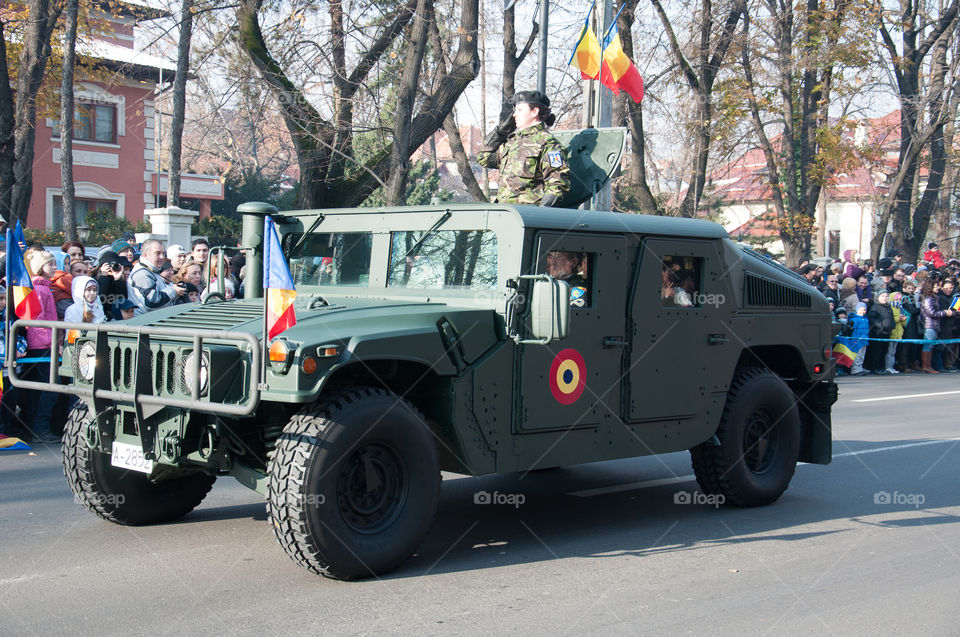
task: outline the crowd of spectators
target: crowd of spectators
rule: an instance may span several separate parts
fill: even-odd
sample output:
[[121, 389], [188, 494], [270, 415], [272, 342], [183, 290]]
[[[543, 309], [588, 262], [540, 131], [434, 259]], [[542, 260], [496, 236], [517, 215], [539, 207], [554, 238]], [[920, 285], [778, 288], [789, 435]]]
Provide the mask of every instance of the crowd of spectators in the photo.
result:
[[[208, 293], [219, 292], [217, 268], [218, 259], [212, 259], [208, 275], [207, 261], [211, 256], [208, 241], [196, 239], [187, 251], [182, 245], [164, 246], [162, 241], [151, 239], [138, 246], [131, 232], [99, 250], [95, 259], [88, 257], [85, 246], [76, 240], [64, 243], [58, 253], [37, 245], [23, 246], [24, 261], [41, 306], [40, 319], [84, 323], [97, 323], [126, 320], [145, 313], [175, 305], [202, 302]], [[70, 397], [54, 393], [14, 388], [5, 378], [0, 408], [0, 433], [46, 444], [58, 444]], [[49, 377], [51, 348], [63, 345], [51, 343], [51, 329], [32, 327], [17, 335], [17, 355], [26, 362], [18, 368], [18, 374], [27, 379], [46, 381]], [[229, 299], [243, 294], [244, 259], [240, 256], [225, 257], [224, 298]], [[0, 293], [6, 293], [6, 258], [0, 250]], [[4, 332], [0, 349], [0, 357], [4, 356], [7, 338]]]
[[960, 259], [946, 259], [935, 243], [929, 243], [922, 260], [915, 264], [904, 263], [901, 251], [892, 251], [875, 264], [869, 259], [862, 259], [852, 250], [845, 251], [842, 258], [823, 266], [812, 263], [803, 263], [796, 271], [826, 297], [840, 327], [840, 335], [857, 344], [852, 364], [847, 367], [838, 359], [838, 373], [856, 375], [922, 372], [931, 374], [960, 371], [959, 343], [940, 342], [960, 337], [960, 296], [957, 289]]

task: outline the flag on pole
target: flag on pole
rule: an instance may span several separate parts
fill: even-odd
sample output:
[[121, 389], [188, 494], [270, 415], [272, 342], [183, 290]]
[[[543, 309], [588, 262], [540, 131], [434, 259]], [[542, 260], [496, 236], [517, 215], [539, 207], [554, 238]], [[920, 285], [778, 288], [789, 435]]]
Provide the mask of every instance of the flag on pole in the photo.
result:
[[22, 231], [18, 223], [16, 231], [6, 230], [7, 252], [7, 279], [8, 285], [12, 290], [14, 310], [17, 316], [24, 319], [34, 319], [40, 316], [42, 308], [39, 298], [34, 288], [21, 251], [20, 242], [16, 235], [18, 230], [22, 238]]
[[616, 94], [623, 90], [630, 95], [636, 103], [640, 103], [644, 95], [643, 80], [632, 61], [623, 51], [615, 19], [603, 40], [603, 58], [601, 74], [601, 82]]
[[296, 324], [294, 301], [297, 295], [292, 278], [281, 248], [279, 238], [272, 217], [268, 215], [265, 217], [264, 238], [264, 262], [263, 285], [266, 296], [266, 305], [265, 316], [268, 341]]
[[597, 79], [600, 73], [602, 52], [597, 38], [589, 24], [596, 0], [594, 0], [588, 12], [574, 50], [568, 64], [577, 68], [581, 71], [582, 79]]

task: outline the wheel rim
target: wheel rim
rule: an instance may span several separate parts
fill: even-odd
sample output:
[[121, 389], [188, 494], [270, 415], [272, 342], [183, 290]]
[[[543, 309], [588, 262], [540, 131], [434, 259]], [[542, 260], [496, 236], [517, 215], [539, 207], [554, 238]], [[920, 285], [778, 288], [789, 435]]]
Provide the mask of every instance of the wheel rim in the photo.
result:
[[777, 454], [778, 429], [775, 422], [767, 413], [761, 411], [755, 413], [751, 416], [745, 429], [743, 444], [743, 458], [748, 469], [755, 474], [761, 474], [770, 469]]
[[399, 457], [391, 448], [379, 443], [369, 443], [359, 448], [344, 462], [338, 478], [337, 492], [338, 506], [344, 521], [357, 532], [367, 534], [377, 533], [392, 524], [402, 509], [406, 494], [405, 468]]

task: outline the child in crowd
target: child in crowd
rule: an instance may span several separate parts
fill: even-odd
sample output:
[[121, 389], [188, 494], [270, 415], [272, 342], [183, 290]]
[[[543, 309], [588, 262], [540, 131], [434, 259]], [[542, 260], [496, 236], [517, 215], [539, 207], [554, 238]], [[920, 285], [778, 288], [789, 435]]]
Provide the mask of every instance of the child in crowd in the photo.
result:
[[851, 375], [862, 375], [866, 374], [863, 365], [867, 344], [866, 338], [869, 336], [870, 326], [867, 317], [867, 303], [859, 302], [856, 307], [856, 314], [849, 319], [852, 326], [851, 336], [856, 339], [864, 339], [853, 342], [851, 348], [856, 351], [856, 357], [851, 368]]
[[99, 297], [99, 286], [96, 280], [88, 276], [78, 276], [72, 280], [72, 296], [74, 303], [66, 310], [64, 318], [66, 322], [102, 323], [106, 320], [103, 307]]
[[[889, 293], [883, 288], [876, 296], [868, 311], [867, 316], [869, 323], [869, 338], [874, 339], [889, 339], [895, 326], [893, 311], [889, 304]], [[887, 374], [885, 363], [886, 354], [890, 344], [884, 340], [869, 340], [867, 347], [864, 363], [866, 369], [877, 374]]]
[[899, 345], [896, 341], [901, 340], [907, 320], [907, 315], [902, 308], [902, 298], [903, 296], [901, 292], [893, 292], [889, 294], [890, 300], [889, 304], [894, 318], [894, 327], [889, 336], [894, 342], [888, 343], [888, 347], [885, 358], [885, 371], [889, 374], [895, 374], [900, 372], [895, 368], [895, 359], [897, 350]]

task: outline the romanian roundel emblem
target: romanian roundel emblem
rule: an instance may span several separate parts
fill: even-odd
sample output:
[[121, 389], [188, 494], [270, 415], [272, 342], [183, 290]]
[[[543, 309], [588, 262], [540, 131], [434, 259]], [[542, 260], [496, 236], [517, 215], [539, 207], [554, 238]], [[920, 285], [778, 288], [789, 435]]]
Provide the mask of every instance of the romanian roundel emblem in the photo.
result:
[[586, 369], [584, 359], [577, 350], [568, 348], [561, 351], [554, 357], [550, 372], [550, 388], [555, 399], [562, 404], [568, 405], [576, 402], [584, 390], [586, 378]]

